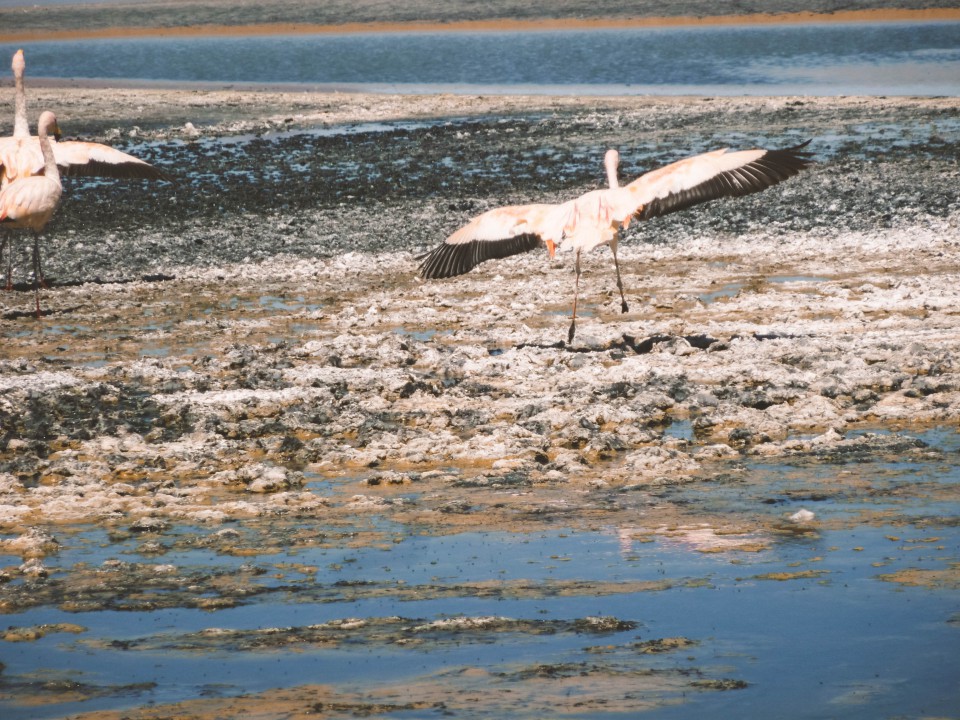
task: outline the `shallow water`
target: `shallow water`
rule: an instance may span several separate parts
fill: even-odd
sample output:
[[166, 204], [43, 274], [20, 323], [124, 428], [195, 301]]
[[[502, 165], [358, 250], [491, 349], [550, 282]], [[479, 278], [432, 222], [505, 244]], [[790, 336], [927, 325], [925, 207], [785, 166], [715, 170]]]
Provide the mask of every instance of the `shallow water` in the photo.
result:
[[[436, 532], [428, 526], [405, 525], [378, 513], [364, 515], [312, 546], [285, 548], [274, 539], [298, 523], [254, 520], [228, 524], [262, 552], [234, 554], [201, 546], [219, 530], [180, 525], [157, 534], [112, 534], [95, 527], [58, 534], [63, 549], [49, 561], [53, 581], [119, 562], [153, 564], [193, 585], [161, 592], [173, 605], [151, 609], [150, 588], [115, 598], [130, 609], [69, 612], [48, 602], [4, 617], [10, 628], [75, 623], [81, 632], [55, 632], [33, 642], [4, 643], [0, 709], [11, 720], [61, 717], [69, 713], [260, 691], [324, 682], [364, 697], [379, 688], [409, 686], [412, 698], [434, 683], [454, 695], [460, 681], [450, 668], [483, 668], [498, 675], [493, 688], [523, 693], [525, 668], [589, 668], [595, 674], [680, 672], [681, 683], [642, 689], [660, 717], [689, 718], [730, 714], [785, 717], [950, 715], [960, 698], [954, 679], [960, 674], [956, 578], [913, 584], [908, 579], [947, 571], [960, 548], [957, 524], [960, 435], [940, 428], [917, 435], [939, 454], [934, 462], [862, 460], [854, 465], [801, 461], [791, 466], [747, 462], [733, 487], [718, 481], [672, 486], [649, 501], [686, 507], [691, 517], [769, 518], [754, 531], [719, 535], [708, 522], [656, 528], [639, 513], [635, 526], [539, 529], [531, 532]], [[192, 596], [217, 596], [217, 579], [252, 568], [260, 568], [245, 584], [257, 592], [222, 610], [204, 611], [182, 605]], [[511, 618], [526, 623], [521, 630], [439, 630], [411, 643], [413, 626], [457, 618]], [[373, 628], [369, 633], [342, 631], [318, 645], [295, 637], [300, 628], [357, 617]], [[563, 623], [596, 616], [615, 618], [632, 626], [597, 632], [563, 630]], [[574, 717], [604, 717], [641, 708], [621, 692], [604, 698], [610, 710], [574, 711]], [[230, 635], [209, 636], [208, 628], [258, 634], [266, 627], [279, 628], [265, 638], [292, 636], [272, 646]], [[636, 650], [646, 640], [680, 637], [690, 641], [684, 648], [649, 654]], [[313, 481], [306, 487], [326, 496], [353, 491], [346, 483]], [[816, 522], [799, 527], [785, 518], [803, 506], [816, 511]], [[517, 717], [535, 717], [545, 709], [533, 702], [515, 709]], [[866, 479], [868, 490], [845, 478], [838, 493], [837, 475], [851, 472]], [[951, 500], [922, 490], [928, 483], [949, 488]], [[686, 424], [677, 423], [670, 432], [679, 439], [693, 441]], [[397, 637], [390, 618], [409, 618]], [[145, 552], [146, 542], [160, 543], [164, 552]], [[897, 484], [906, 492], [875, 498]], [[493, 698], [488, 711], [504, 711]], [[72, 702], [68, 689], [85, 698]]]
[[[134, 78], [143, 80], [314, 84], [343, 89], [406, 92], [629, 94], [831, 94], [960, 95], [960, 23], [916, 23], [592, 30], [586, 31], [447, 33], [425, 32], [267, 37], [149, 38], [24, 43], [30, 74], [37, 77], [82, 78]], [[0, 56], [12, 53], [18, 47], [0, 43]]]

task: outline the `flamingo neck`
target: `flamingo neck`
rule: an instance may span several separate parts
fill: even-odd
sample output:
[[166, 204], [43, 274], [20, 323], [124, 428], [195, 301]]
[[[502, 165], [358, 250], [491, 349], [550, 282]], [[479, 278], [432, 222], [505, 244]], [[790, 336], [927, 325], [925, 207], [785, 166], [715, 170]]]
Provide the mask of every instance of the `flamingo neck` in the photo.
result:
[[30, 135], [27, 113], [26, 95], [24, 87], [22, 72], [15, 72], [15, 106], [14, 129], [13, 136], [18, 138], [29, 137]]
[[619, 188], [618, 170], [619, 160], [619, 156], [611, 152], [608, 152], [605, 158], [605, 166], [609, 188], [614, 189]]
[[39, 142], [44, 160], [44, 176], [60, 184], [60, 175], [59, 170], [48, 134], [48, 130], [46, 124], [40, 124], [38, 127]]

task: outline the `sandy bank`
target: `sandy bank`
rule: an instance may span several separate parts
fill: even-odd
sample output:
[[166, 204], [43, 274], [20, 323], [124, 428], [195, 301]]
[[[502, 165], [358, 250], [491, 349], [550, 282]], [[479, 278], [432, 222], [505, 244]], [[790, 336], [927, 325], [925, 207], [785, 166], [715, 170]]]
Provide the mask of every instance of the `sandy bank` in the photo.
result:
[[813, 12], [769, 13], [692, 16], [564, 18], [457, 20], [446, 22], [347, 22], [335, 24], [318, 24], [295, 22], [232, 24], [179, 25], [171, 27], [145, 26], [29, 30], [19, 31], [8, 28], [0, 33], [0, 42], [19, 42], [108, 38], [283, 35], [314, 34], [391, 33], [480, 32], [526, 32], [631, 28], [699, 27], [816, 23], [933, 22], [960, 20], [960, 8], [931, 8], [927, 9], [879, 9], [845, 10], [829, 13]]

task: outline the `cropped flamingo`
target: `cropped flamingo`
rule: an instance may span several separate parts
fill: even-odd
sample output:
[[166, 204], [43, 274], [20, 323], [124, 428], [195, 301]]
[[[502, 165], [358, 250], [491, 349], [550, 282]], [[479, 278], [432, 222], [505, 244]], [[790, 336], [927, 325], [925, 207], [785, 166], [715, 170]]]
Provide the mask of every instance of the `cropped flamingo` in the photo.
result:
[[[99, 143], [76, 141], [50, 142], [61, 174], [68, 176], [89, 176], [119, 178], [134, 178], [158, 180], [173, 180], [168, 174], [141, 159]], [[26, 97], [24, 82], [25, 62], [22, 49], [14, 54], [11, 64], [15, 85], [14, 135], [0, 139], [0, 187], [20, 177], [44, 173], [45, 164], [38, 138], [29, 134]]]
[[[572, 318], [567, 341], [572, 342], [575, 335], [581, 252], [604, 244], [609, 245], [613, 253], [622, 312], [628, 311], [616, 253], [619, 232], [634, 219], [645, 220], [678, 211], [718, 198], [741, 196], [761, 191], [793, 176], [810, 164], [809, 153], [804, 151], [808, 141], [794, 147], [777, 150], [757, 149], [733, 152], [722, 149], [690, 157], [652, 171], [621, 187], [617, 177], [618, 152], [612, 150], [607, 152], [605, 161], [610, 188], [591, 191], [557, 207], [561, 221], [550, 226], [553, 241], [562, 251], [574, 250], [576, 279]], [[498, 238], [493, 224], [484, 236], [464, 232], [489, 215], [500, 211], [494, 210], [478, 217], [429, 254], [421, 267], [421, 276], [425, 278], [449, 277], [467, 272], [482, 260], [504, 257], [533, 249], [537, 244], [518, 244], [516, 237], [502, 232]], [[457, 251], [457, 243], [482, 240], [486, 251], [476, 262], [469, 252]], [[440, 264], [432, 261], [442, 254], [457, 255], [461, 262]]]
[[[149, 163], [105, 145], [90, 142], [74, 141], [58, 142], [59, 136], [49, 139], [61, 176], [90, 176], [120, 178], [134, 178], [171, 181], [171, 177]], [[26, 95], [24, 84], [25, 62], [22, 49], [13, 54], [11, 66], [14, 75], [15, 93], [14, 131], [12, 136], [0, 138], [0, 191], [16, 179], [45, 173], [45, 162], [38, 137], [30, 135], [28, 121]], [[7, 289], [11, 289], [11, 257], [8, 255], [7, 274]], [[5, 235], [0, 244], [0, 256], [9, 239]]]
[[39, 143], [45, 162], [43, 174], [19, 178], [7, 185], [0, 193], [0, 222], [10, 228], [31, 230], [34, 236], [33, 261], [36, 314], [40, 318], [39, 287], [42, 278], [40, 266], [39, 235], [58, 207], [62, 192], [60, 177], [49, 136], [60, 132], [53, 112], [46, 111], [41, 114], [38, 124]]

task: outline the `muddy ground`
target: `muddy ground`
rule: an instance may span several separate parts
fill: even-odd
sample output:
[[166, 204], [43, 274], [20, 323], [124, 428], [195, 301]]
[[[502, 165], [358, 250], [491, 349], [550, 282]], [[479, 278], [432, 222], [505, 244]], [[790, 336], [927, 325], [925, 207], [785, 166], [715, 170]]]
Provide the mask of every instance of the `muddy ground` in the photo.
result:
[[[247, 697], [246, 712], [288, 701], [291, 715], [467, 711], [510, 679], [531, 714], [635, 711], [685, 702], [685, 693], [721, 693], [746, 687], [728, 668], [649, 666], [637, 659], [687, 651], [704, 637], [643, 637], [666, 645], [607, 644], [636, 630], [632, 617], [468, 618], [452, 629], [444, 617], [369, 615], [348, 626], [292, 623], [282, 631], [219, 630], [216, 613], [286, 597], [298, 603], [407, 602], [448, 598], [596, 598], [710, 585], [700, 576], [525, 579], [493, 575], [459, 581], [338, 580], [312, 563], [270, 567], [270, 555], [402, 547], [420, 537], [616, 532], [625, 544], [666, 543], [728, 558], [767, 557], [800, 538], [873, 531], [936, 550], [934, 566], [911, 564], [875, 571], [877, 582], [956, 593], [956, 485], [897, 474], [908, 464], [956, 467], [956, 451], [921, 439], [932, 428], [952, 436], [960, 419], [960, 198], [960, 106], [955, 99], [867, 98], [512, 98], [330, 95], [222, 90], [124, 90], [112, 96], [108, 119], [98, 90], [37, 88], [33, 106], [57, 106], [64, 131], [134, 152], [176, 176], [176, 183], [71, 182], [42, 246], [52, 288], [42, 292], [43, 318], [33, 318], [25, 238], [16, 239], [15, 292], [0, 294], [0, 603], [14, 629], [7, 643], [81, 633], [81, 647], [145, 653], [263, 652], [265, 648], [446, 647], [449, 642], [491, 644], [497, 636], [582, 637], [595, 661], [464, 670], [370, 691], [310, 683]], [[619, 251], [630, 310], [621, 315], [610, 254], [602, 248], [585, 259], [577, 341], [565, 344], [574, 279], [571, 258], [538, 252], [483, 266], [461, 278], [426, 283], [416, 278], [416, 256], [480, 211], [497, 205], [566, 198], [601, 184], [603, 150], [618, 147], [624, 177], [717, 145], [785, 147], [810, 138], [816, 166], [782, 185], [752, 197], [715, 203], [629, 229]], [[201, 609], [213, 613], [203, 630], [88, 637], [68, 615]], [[8, 670], [5, 696], [55, 704], [117, 696], [134, 706], [150, 687], [39, 686]], [[755, 579], [818, 583], [826, 572], [815, 559], [746, 573]], [[104, 548], [135, 555], [73, 564], [63, 554], [92, 537]], [[238, 712], [235, 699], [192, 697], [192, 717]], [[166, 556], [197, 551], [222, 560], [226, 569], [181, 567]], [[47, 608], [64, 613], [67, 624], [42, 628], [26, 620]], [[587, 705], [563, 705], [573, 691]]]

